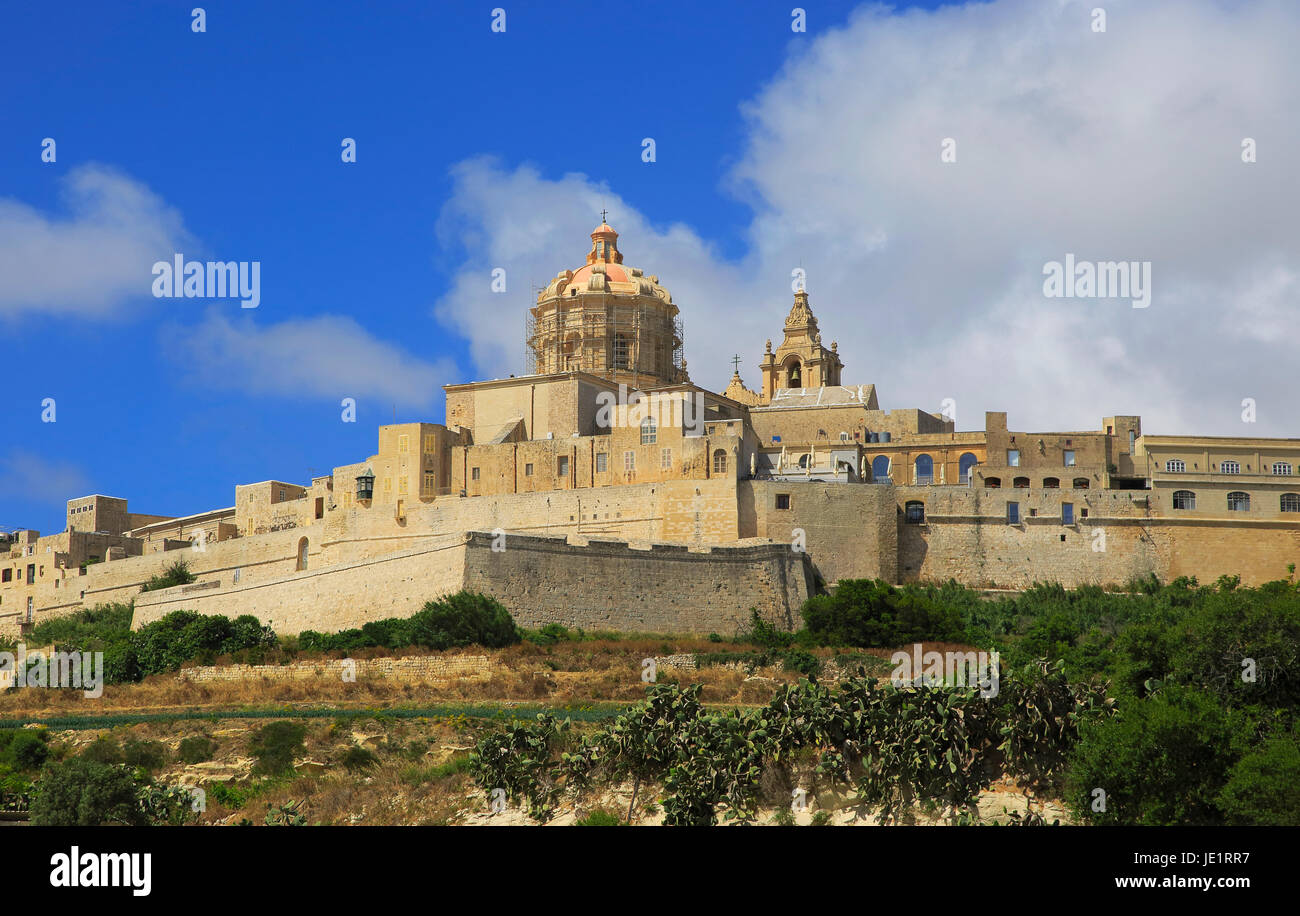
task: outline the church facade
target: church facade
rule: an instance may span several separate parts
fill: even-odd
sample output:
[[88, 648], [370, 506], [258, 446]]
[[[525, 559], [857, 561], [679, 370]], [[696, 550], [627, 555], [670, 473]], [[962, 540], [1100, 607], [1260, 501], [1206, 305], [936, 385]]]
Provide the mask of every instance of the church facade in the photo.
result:
[[[1135, 578], [1236, 575], [1249, 584], [1285, 577], [1300, 555], [1300, 439], [1150, 436], [1135, 415], [1107, 415], [1094, 430], [1037, 432], [1011, 428], [1006, 412], [986, 413], [982, 429], [959, 431], [945, 415], [918, 408], [882, 409], [875, 385], [848, 380], [835, 340], [826, 348], [807, 291], [796, 292], [776, 348], [767, 340], [754, 391], [735, 373], [722, 393], [702, 389], [688, 377], [679, 309], [658, 277], [625, 264], [617, 232], [602, 221], [581, 266], [561, 271], [539, 294], [527, 317], [528, 375], [446, 386], [446, 423], [416, 422], [380, 426], [375, 453], [302, 484], [271, 480], [235, 486], [233, 505], [178, 518], [130, 513], [126, 500], [96, 495], [69, 500], [65, 531], [47, 536], [20, 530], [0, 542], [0, 632], [17, 636], [41, 619], [112, 600], [135, 600], [137, 625], [174, 610], [256, 615], [282, 632], [335, 629], [413, 612], [431, 597], [467, 586], [496, 596], [524, 623], [667, 632], [728, 632], [746, 624], [751, 606], [783, 626], [798, 626], [798, 606], [813, 590], [844, 578], [877, 577], [893, 582], [955, 580], [974, 587], [1017, 588], [1040, 581], [1121, 586]], [[199, 578], [191, 585], [141, 594], [139, 586], [180, 557]]]

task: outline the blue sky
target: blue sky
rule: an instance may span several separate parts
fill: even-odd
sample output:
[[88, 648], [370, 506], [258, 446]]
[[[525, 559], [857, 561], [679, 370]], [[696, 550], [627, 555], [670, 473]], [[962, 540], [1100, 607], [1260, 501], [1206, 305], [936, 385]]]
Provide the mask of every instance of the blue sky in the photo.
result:
[[[1164, 417], [1167, 431], [1234, 432], [1239, 399], [1286, 383], [1279, 369], [1232, 385], [1198, 429], [1184, 430], [1201, 375], [1220, 388], [1271, 335], [1259, 330], [1224, 364], [1191, 359], [1133, 371], [1135, 338], [1170, 341], [1143, 315], [1117, 310], [1103, 316], [1096, 363], [1053, 357], [1049, 387], [1019, 416], [1014, 400], [1043, 366], [997, 355], [976, 331], [988, 331], [1008, 290], [992, 280], [930, 288], [930, 275], [986, 270], [988, 254], [965, 256], [1007, 214], [942, 173], [900, 172], [950, 132], [977, 140], [988, 123], [1022, 131], [1031, 114], [1046, 136], [1092, 129], [1082, 115], [1063, 126], [1030, 86], [1010, 89], [953, 69], [955, 61], [1002, 43], [987, 72], [1038, 72], [1056, 64], [1023, 47], [1024, 23], [1071, 43], [1088, 41], [1085, 9], [1049, 22], [1028, 2], [898, 11], [832, 1], [808, 5], [808, 33], [790, 31], [790, 3], [616, 3], [617, 14], [552, 1], [506, 4], [506, 33], [490, 31], [492, 3], [207, 3], [206, 33], [191, 32], [191, 3], [8, 4], [0, 15], [0, 242], [46, 234], [58, 243], [0, 261], [0, 319], [8, 381], [0, 460], [11, 484], [0, 499], [0, 525], [61, 530], [64, 499], [91, 492], [128, 497], [135, 511], [179, 515], [232, 504], [234, 484], [270, 478], [298, 481], [371, 454], [380, 422], [443, 419], [440, 385], [521, 371], [528, 287], [579, 263], [604, 204], [630, 263], [660, 275], [682, 306], [694, 379], [721, 388], [739, 351], [752, 387], [763, 338], [780, 334], [792, 262], [810, 266], [810, 290], [827, 338], [840, 337], [849, 381], [878, 383], [885, 406], [934, 408], [950, 389], [964, 398], [958, 428], [982, 428], [984, 409], [1011, 410], [1013, 427], [1096, 428], [1103, 412]], [[147, 265], [176, 251], [192, 257], [261, 262], [261, 307], [245, 311], [233, 300], [152, 299]], [[1238, 258], [1218, 277], [1173, 273], [1188, 304], [1252, 277], [1271, 295], [1259, 321], [1292, 316], [1292, 240]], [[1022, 213], [986, 273], [1000, 277], [1101, 237], [1106, 227], [1069, 224], [1039, 251], [1032, 213]], [[1138, 62], [1137, 42], [1167, 41], [1171, 57], [1222, 29], [1221, 4], [1199, 4], [1180, 35], [1122, 35], [1139, 27], [1116, 2], [1107, 53]], [[1011, 209], [1058, 186], [1068, 209], [1077, 174], [1044, 164], [1043, 186], [1018, 190], [977, 153], [961, 181], [995, 189]], [[1295, 100], [1280, 87], [1275, 109], [1263, 104], [1220, 137], [1232, 164], [1238, 136], [1269, 133], [1269, 120]], [[1068, 350], [1077, 315], [1038, 312], [1023, 332]], [[1145, 104], [1167, 109], [1172, 88], [1091, 116], [1139, 130]], [[908, 375], [919, 353], [952, 367], [970, 347], [987, 368], [969, 375]], [[895, 186], [909, 191], [917, 213], [959, 213], [965, 229], [946, 236], [890, 196]], [[1120, 233], [1102, 257], [1174, 256]], [[509, 292], [488, 307], [479, 300], [497, 263], [509, 270]], [[875, 158], [868, 178], [854, 171], [872, 149], [899, 149], [899, 175]], [[1274, 423], [1247, 432], [1295, 436], [1295, 418], [1260, 408]], [[1293, 35], [1293, 20], [1249, 21], [1246, 33]], [[1261, 185], [1248, 193], [1294, 203], [1293, 185]], [[899, 109], [927, 125], [920, 140], [898, 128]], [[968, 107], [1005, 114], [967, 124], [951, 113]], [[1087, 403], [1073, 401], [1093, 370], [1105, 372]], [[357, 397], [357, 423], [340, 422], [340, 397]], [[1217, 87], [1226, 97], [1251, 85], [1226, 72]], [[1210, 208], [1167, 219], [1209, 227]], [[341, 138], [357, 139], [358, 162], [340, 162]], [[1113, 73], [1113, 64], [1074, 56], [1075, 66]], [[40, 161], [44, 137], [57, 140], [57, 162]], [[1201, 325], [1192, 346], [1211, 346], [1216, 329]], [[950, 334], [931, 336], [938, 315], [953, 315]], [[56, 423], [42, 423], [42, 399], [56, 400]], [[641, 140], [656, 140], [657, 161], [642, 162]], [[1241, 173], [1224, 169], [1207, 180], [1227, 186]], [[881, 336], [917, 339], [917, 355]], [[956, 346], [965, 321], [973, 337]], [[325, 351], [344, 363], [331, 372]]]

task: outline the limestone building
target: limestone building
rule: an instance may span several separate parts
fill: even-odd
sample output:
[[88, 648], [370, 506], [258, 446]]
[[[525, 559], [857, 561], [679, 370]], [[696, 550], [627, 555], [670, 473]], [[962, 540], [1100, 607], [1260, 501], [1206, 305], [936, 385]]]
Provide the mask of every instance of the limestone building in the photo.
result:
[[[131, 513], [126, 500], [96, 495], [69, 500], [65, 531], [47, 536], [25, 529], [0, 536], [0, 633], [17, 636], [41, 619], [109, 601], [135, 601], [137, 625], [174, 610], [256, 615], [282, 632], [336, 629], [414, 611], [432, 597], [467, 586], [496, 596], [524, 623], [667, 632], [734, 632], [755, 608], [783, 626], [798, 626], [799, 605], [817, 588], [845, 578], [878, 577], [893, 582], [955, 580], [976, 587], [1021, 587], [1040, 581], [1121, 585], [1137, 577], [1239, 575], [1247, 584], [1282, 578], [1300, 558], [1300, 440], [1149, 435], [1137, 415], [1103, 416], [1097, 429], [1035, 432], [1012, 428], [1005, 412], [988, 412], [980, 429], [960, 430], [942, 413], [896, 406], [886, 410], [870, 379], [853, 379], [834, 342], [826, 349], [807, 292], [796, 292], [775, 350], [769, 340], [758, 361], [758, 389], [747, 388], [738, 370], [721, 394], [694, 385], [686, 371], [678, 307], [656, 276], [625, 266], [617, 232], [602, 221], [582, 267], [557, 274], [528, 314], [526, 375], [445, 386], [446, 423], [410, 422], [379, 427], [374, 455], [355, 456], [306, 484], [270, 480], [234, 486], [233, 505], [172, 517]], [[140, 585], [181, 557], [199, 578], [191, 585], [141, 594]]]

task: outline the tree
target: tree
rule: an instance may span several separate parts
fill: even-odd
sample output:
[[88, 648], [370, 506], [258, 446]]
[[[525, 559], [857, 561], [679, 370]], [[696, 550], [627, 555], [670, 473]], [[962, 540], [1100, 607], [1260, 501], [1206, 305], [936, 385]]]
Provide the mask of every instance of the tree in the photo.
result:
[[90, 826], [113, 825], [142, 826], [149, 823], [138, 798], [139, 785], [130, 772], [124, 768], [81, 758], [72, 758], [65, 761], [48, 765], [43, 771], [32, 798], [30, 812], [31, 823], [40, 826]]

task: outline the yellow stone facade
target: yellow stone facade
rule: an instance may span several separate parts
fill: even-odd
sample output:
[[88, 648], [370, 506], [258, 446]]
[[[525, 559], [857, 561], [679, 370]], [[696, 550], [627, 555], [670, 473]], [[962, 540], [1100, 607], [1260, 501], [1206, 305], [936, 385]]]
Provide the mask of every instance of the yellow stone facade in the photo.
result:
[[[1300, 558], [1300, 440], [1147, 435], [1137, 415], [1107, 415], [1094, 430], [1033, 432], [1010, 428], [1006, 412], [986, 413], [982, 429], [960, 431], [943, 413], [896, 406], [883, 410], [875, 384], [845, 382], [837, 345], [825, 348], [806, 291], [796, 292], [778, 348], [767, 345], [759, 360], [760, 391], [747, 388], [738, 370], [722, 394], [693, 385], [686, 372], [678, 308], [657, 277], [624, 265], [616, 231], [601, 223], [582, 268], [563, 271], [537, 296], [527, 341], [536, 372], [516, 377], [445, 386], [446, 423], [412, 422], [379, 427], [375, 454], [349, 461], [305, 484], [269, 480], [235, 486], [234, 504], [178, 518], [131, 513], [125, 499], [94, 495], [68, 501], [66, 530], [49, 536], [25, 529], [0, 537], [0, 634], [17, 636], [41, 619], [108, 601], [136, 600], [137, 625], [178, 608], [225, 614], [252, 613], [284, 632], [335, 629], [414, 610], [438, 594], [469, 586], [497, 596], [526, 626], [552, 622], [591, 627], [729, 632], [746, 624], [750, 606], [783, 625], [797, 625], [798, 606], [820, 580], [875, 576], [896, 582], [953, 579], [974, 586], [1022, 587], [1037, 582], [1122, 584], [1136, 577], [1239, 575], [1249, 584], [1283, 577]], [[199, 577], [190, 585], [141, 595], [140, 586], [181, 557]]]

